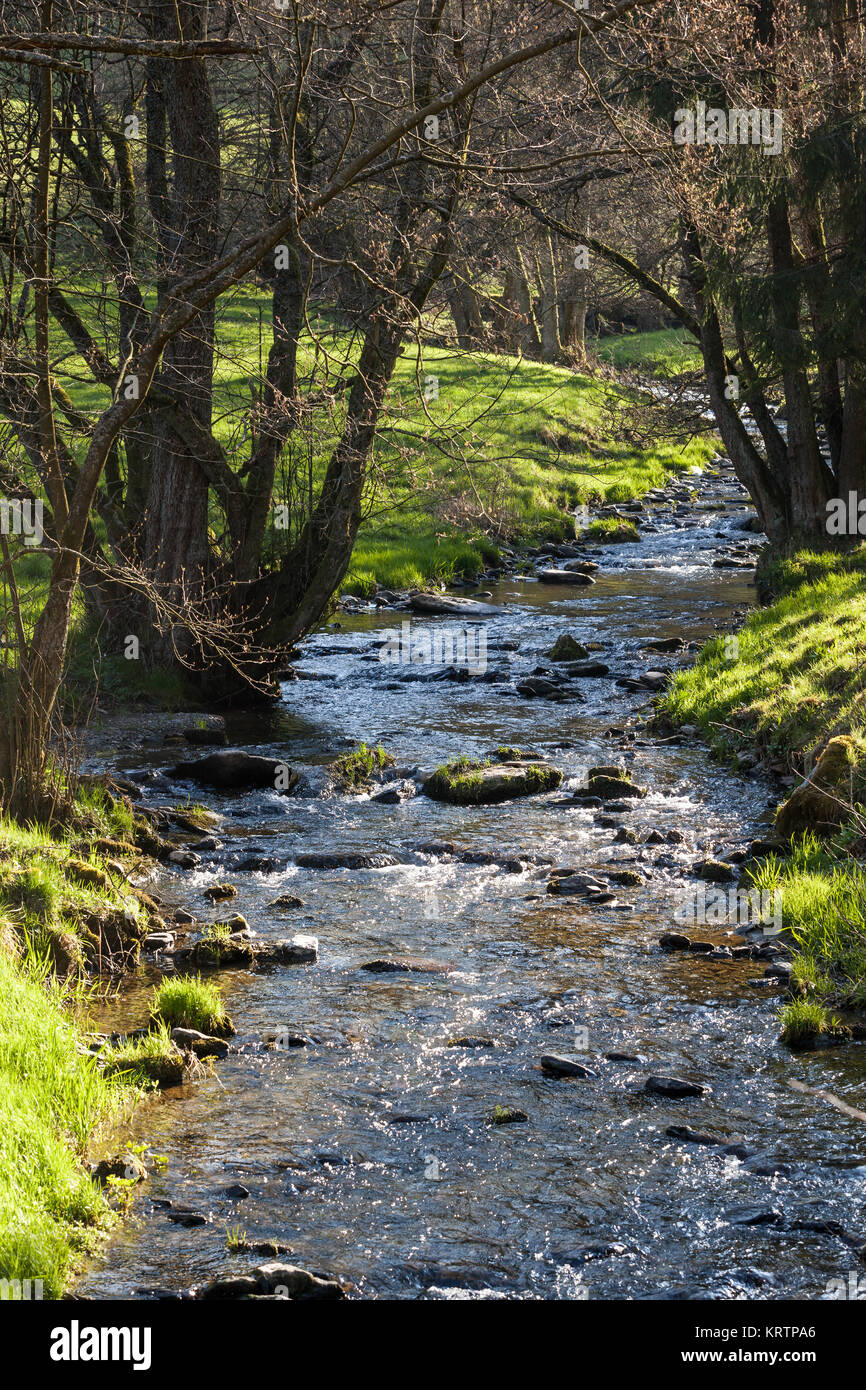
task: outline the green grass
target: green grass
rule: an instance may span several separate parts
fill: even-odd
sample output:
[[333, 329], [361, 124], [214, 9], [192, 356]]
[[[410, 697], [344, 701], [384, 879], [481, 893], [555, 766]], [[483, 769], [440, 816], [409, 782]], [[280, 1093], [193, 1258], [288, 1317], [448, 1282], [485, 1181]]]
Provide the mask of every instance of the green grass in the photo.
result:
[[633, 369], [664, 377], [672, 377], [682, 373], [702, 370], [703, 362], [699, 347], [685, 330], [677, 328], [592, 339], [589, 345], [591, 350], [600, 361], [619, 369]]
[[851, 733], [859, 742], [866, 730], [866, 546], [848, 555], [803, 553], [773, 566], [766, 576], [778, 598], [772, 605], [753, 612], [733, 643], [721, 636], [704, 647], [696, 667], [677, 676], [659, 706], [677, 723], [697, 723], [723, 752], [754, 744], [763, 751], [785, 757], [791, 752], [808, 752], [833, 734]]
[[[762, 576], [775, 601], [750, 615], [734, 646], [725, 638], [715, 638], [704, 649], [695, 668], [680, 674], [658, 704], [660, 712], [678, 723], [697, 723], [723, 755], [753, 745], [760, 752], [786, 761], [815, 753], [833, 736], [851, 735], [854, 755], [866, 748], [866, 705], [864, 689], [866, 646], [866, 546], [846, 555], [801, 553], [772, 565]], [[784, 925], [795, 942], [794, 981], [806, 992], [782, 1011], [785, 1039], [802, 1039], [806, 1031], [832, 1031], [831, 1008], [866, 1010], [866, 873], [862, 866], [866, 845], [866, 825], [858, 812], [840, 834], [823, 843], [810, 834], [793, 841], [791, 858], [765, 860], [751, 875], [758, 890], [781, 893]], [[855, 772], [855, 790], [863, 785], [864, 758]]]
[[863, 855], [863, 841], [853, 826], [825, 844], [809, 835], [795, 841], [791, 858], [780, 859], [771, 856], [750, 872], [758, 891], [775, 894], [782, 903], [782, 924], [796, 942], [794, 980], [814, 1003], [859, 1011], [866, 1009], [866, 873], [852, 853]]
[[786, 1004], [781, 1012], [782, 1031], [781, 1040], [794, 1049], [803, 1047], [813, 1042], [816, 1038], [829, 1033], [840, 1034], [840, 1029], [837, 1021], [833, 1019], [823, 1005], [813, 1001], [796, 999]]
[[174, 1028], [194, 1029], [209, 1035], [223, 1037], [234, 1031], [231, 1021], [226, 1012], [219, 986], [215, 983], [205, 982], [199, 977], [176, 976], [163, 979], [155, 990], [151, 1013], [154, 1020], [165, 1022], [170, 1030]]
[[197, 1070], [198, 1065], [192, 1055], [180, 1051], [171, 1040], [169, 1026], [161, 1020], [143, 1037], [130, 1040], [110, 1052], [105, 1058], [103, 1074], [107, 1077], [118, 1077], [143, 1088], [155, 1086], [162, 1087], [180, 1084], [189, 1072]]
[[42, 1279], [45, 1297], [59, 1298], [74, 1265], [112, 1220], [106, 1197], [91, 1179], [82, 1161], [87, 1144], [103, 1123], [118, 1118], [137, 1093], [101, 1073], [94, 1059], [81, 1053], [82, 1036], [69, 1014], [70, 990], [57, 984], [32, 955], [24, 965], [14, 962], [7, 950], [0, 949], [0, 1277], [11, 1280]]
[[637, 528], [632, 522], [611, 517], [607, 518], [599, 518], [591, 522], [589, 526], [582, 534], [583, 538], [601, 543], [616, 542], [639, 542], [640, 536]]
[[[708, 441], [696, 440], [682, 446], [666, 442], [649, 449], [629, 435], [621, 420], [624, 391], [611, 382], [577, 374], [570, 369], [486, 354], [409, 344], [396, 365], [376, 446], [362, 527], [344, 589], [364, 594], [375, 584], [403, 588], [475, 574], [496, 558], [499, 543], [571, 537], [574, 523], [568, 513], [583, 502], [625, 501], [665, 482], [672, 472], [708, 461], [715, 449]], [[214, 430], [230, 457], [243, 458], [241, 444], [251, 403], [251, 384], [257, 383], [268, 352], [269, 297], [252, 286], [243, 286], [218, 305]], [[694, 354], [675, 331], [600, 340], [600, 357], [650, 370], [691, 365]], [[286, 450], [283, 475], [320, 477], [342, 423], [344, 404], [341, 399], [314, 413], [308, 430], [293, 437]], [[355, 360], [360, 345], [323, 310], [311, 317], [314, 336], [303, 340], [298, 359], [303, 386], [315, 375], [320, 386], [325, 358], [330, 358], [329, 377]], [[106, 405], [107, 391], [89, 381], [86, 365], [57, 332], [58, 376], [81, 409], [93, 411]], [[153, 682], [137, 662], [118, 659], [106, 671], [108, 681], [149, 694]], [[96, 323], [94, 286], [83, 281], [64, 287], [87, 323]], [[92, 661], [92, 645], [78, 647], [74, 661], [85, 670]], [[428, 400], [430, 378], [438, 383], [438, 397]]]

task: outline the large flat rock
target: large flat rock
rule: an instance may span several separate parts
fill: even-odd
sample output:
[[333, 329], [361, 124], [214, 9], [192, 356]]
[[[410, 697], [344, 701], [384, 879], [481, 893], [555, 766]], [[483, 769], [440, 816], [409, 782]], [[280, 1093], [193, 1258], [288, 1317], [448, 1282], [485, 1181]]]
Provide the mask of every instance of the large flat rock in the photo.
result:
[[501, 607], [476, 600], [472, 600], [455, 596], [426, 592], [411, 595], [410, 602], [411, 609], [415, 612], [428, 615], [449, 615], [469, 618], [493, 616], [503, 611]]

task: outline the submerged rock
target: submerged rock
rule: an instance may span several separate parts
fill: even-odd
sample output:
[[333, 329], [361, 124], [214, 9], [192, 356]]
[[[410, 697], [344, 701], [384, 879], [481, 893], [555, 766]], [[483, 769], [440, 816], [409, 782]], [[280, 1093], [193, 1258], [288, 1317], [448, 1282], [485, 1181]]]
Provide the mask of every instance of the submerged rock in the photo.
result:
[[409, 956], [393, 956], [375, 959], [360, 966], [360, 968], [371, 973], [385, 974], [390, 973], [422, 973], [445, 974], [452, 972], [455, 968], [453, 964], [428, 958]]
[[596, 582], [592, 575], [573, 569], [543, 569], [538, 571], [537, 578], [542, 583], [549, 584], [579, 586], [585, 587], [592, 585]]
[[389, 854], [352, 851], [343, 852], [315, 853], [305, 853], [297, 856], [295, 862], [300, 867], [325, 870], [349, 869], [353, 870], [392, 867], [401, 862], [394, 856]]

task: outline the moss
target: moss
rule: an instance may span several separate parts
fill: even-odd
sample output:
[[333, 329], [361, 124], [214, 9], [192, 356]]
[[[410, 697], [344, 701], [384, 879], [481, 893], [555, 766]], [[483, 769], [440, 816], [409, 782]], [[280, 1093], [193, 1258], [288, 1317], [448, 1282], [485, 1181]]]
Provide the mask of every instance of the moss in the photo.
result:
[[213, 884], [204, 890], [204, 896], [214, 902], [231, 900], [238, 895], [238, 888], [234, 885], [229, 883]]
[[589, 649], [569, 634], [564, 634], [559, 637], [548, 655], [548, 659], [554, 662], [567, 662], [584, 660], [590, 657]]
[[604, 544], [636, 543], [640, 541], [640, 535], [634, 523], [621, 518], [600, 518], [591, 522], [581, 538]]

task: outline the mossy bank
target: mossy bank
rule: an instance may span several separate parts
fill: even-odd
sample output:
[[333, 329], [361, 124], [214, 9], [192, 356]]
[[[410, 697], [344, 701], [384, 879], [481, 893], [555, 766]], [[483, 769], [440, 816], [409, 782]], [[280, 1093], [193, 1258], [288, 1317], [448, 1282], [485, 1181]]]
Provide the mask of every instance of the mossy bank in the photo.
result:
[[[110, 1228], [127, 1201], [130, 1163], [121, 1164], [121, 1177], [90, 1167], [95, 1144], [112, 1138], [144, 1094], [146, 1072], [88, 1033], [89, 1012], [101, 977], [116, 976], [137, 962], [143, 936], [159, 922], [155, 901], [130, 882], [147, 859], [135, 839], [157, 848], [150, 827], [137, 822], [128, 803], [95, 782], [70, 803], [63, 827], [54, 831], [23, 827], [5, 817], [0, 824], [0, 1297], [60, 1297], [81, 1261]], [[219, 999], [193, 989], [154, 999], [154, 1014], [164, 1030], [180, 1016], [227, 1024]]]

